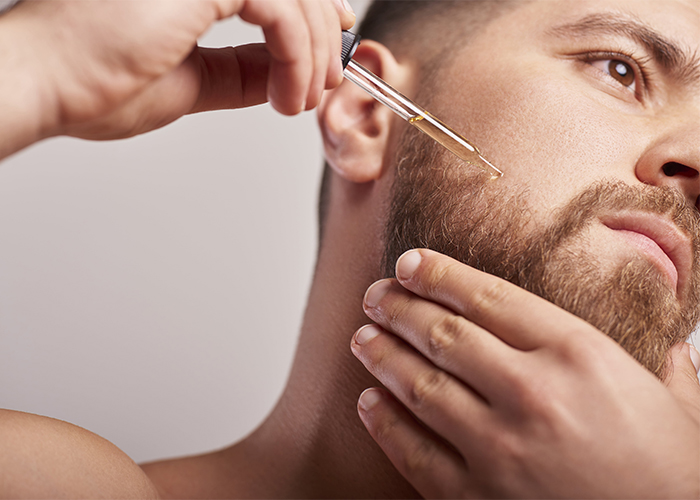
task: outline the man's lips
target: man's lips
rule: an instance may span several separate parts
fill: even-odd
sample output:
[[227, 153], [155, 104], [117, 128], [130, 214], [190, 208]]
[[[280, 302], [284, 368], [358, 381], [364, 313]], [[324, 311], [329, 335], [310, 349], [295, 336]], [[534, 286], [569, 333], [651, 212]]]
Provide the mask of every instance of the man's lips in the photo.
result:
[[624, 212], [601, 218], [601, 222], [624, 238], [628, 243], [642, 251], [646, 257], [666, 275], [678, 295], [685, 290], [687, 281], [690, 275], [692, 264], [692, 254], [690, 238], [677, 227], [673, 222], [656, 214], [640, 212]]
[[678, 280], [678, 272], [674, 263], [661, 247], [652, 239], [640, 233], [623, 229], [615, 230], [626, 238], [629, 243], [639, 248], [655, 264], [667, 275], [673, 287], [677, 290]]

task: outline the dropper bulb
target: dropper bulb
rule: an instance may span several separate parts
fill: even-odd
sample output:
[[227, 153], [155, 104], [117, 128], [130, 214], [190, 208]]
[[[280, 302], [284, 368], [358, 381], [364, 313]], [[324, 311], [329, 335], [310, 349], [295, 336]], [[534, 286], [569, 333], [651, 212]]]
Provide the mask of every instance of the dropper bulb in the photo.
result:
[[342, 44], [341, 57], [343, 69], [347, 68], [347, 65], [353, 56], [356, 50], [360, 43], [361, 37], [347, 30], [342, 30]]

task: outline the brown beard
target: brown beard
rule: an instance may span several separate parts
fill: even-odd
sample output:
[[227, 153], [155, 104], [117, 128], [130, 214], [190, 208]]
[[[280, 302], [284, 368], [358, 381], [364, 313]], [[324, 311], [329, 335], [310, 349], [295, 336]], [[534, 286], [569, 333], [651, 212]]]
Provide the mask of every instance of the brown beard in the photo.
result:
[[[500, 277], [536, 294], [585, 320], [615, 340], [644, 366], [661, 379], [666, 375], [666, 355], [671, 346], [686, 339], [699, 320], [699, 285], [700, 225], [697, 209], [688, 205], [681, 193], [671, 188], [642, 185], [634, 187], [621, 182], [600, 182], [587, 188], [554, 214], [553, 221], [545, 226], [537, 224], [528, 210], [524, 191], [514, 194], [497, 182], [489, 181], [487, 176], [458, 164], [430, 139], [410, 129], [403, 137], [398, 152], [395, 178], [385, 233], [386, 247], [383, 263], [384, 276], [393, 276], [396, 259], [405, 251], [412, 248], [429, 248], [457, 259], [475, 268]], [[595, 254], [571, 243], [581, 243], [585, 231], [600, 215], [614, 213], [624, 209], [647, 212], [668, 216], [693, 239], [693, 268], [690, 278], [690, 292], [681, 303], [659, 271], [646, 260], [636, 257], [612, 272], [605, 273], [598, 264]]]

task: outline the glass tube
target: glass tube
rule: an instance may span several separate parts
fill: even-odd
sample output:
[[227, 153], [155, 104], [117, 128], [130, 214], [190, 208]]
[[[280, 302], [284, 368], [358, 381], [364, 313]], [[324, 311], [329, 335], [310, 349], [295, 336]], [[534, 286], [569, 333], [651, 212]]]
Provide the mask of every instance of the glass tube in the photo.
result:
[[388, 107], [403, 119], [431, 137], [464, 161], [488, 172], [493, 179], [503, 176], [502, 172], [482, 156], [479, 150], [462, 136], [425, 110], [404, 96], [378, 77], [358, 63], [350, 59], [344, 71], [344, 76], [351, 81], [359, 86], [375, 99]]

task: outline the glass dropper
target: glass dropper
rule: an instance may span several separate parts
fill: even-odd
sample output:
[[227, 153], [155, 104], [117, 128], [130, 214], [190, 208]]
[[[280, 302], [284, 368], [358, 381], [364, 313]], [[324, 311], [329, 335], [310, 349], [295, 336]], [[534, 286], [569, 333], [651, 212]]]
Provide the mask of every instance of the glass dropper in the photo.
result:
[[343, 31], [343, 48], [342, 55], [344, 70], [344, 77], [356, 84], [379, 102], [385, 105], [406, 121], [431, 137], [465, 162], [485, 170], [494, 178], [502, 177], [503, 173], [481, 155], [477, 147], [472, 144], [451, 128], [393, 88], [381, 79], [351, 58], [359, 44], [360, 37], [349, 31]]

